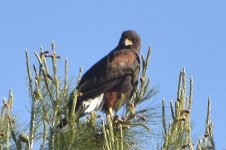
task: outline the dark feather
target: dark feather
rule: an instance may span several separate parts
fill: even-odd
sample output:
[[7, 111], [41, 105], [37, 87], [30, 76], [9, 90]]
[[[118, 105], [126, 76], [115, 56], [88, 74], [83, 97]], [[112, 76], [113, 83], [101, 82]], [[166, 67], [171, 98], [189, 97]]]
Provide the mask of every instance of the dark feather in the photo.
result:
[[[115, 110], [119, 108], [126, 100], [128, 100], [134, 91], [134, 87], [136, 86], [138, 81], [140, 61], [139, 58], [140, 46], [141, 44], [139, 35], [134, 31], [129, 30], [122, 33], [118, 46], [108, 54], [90, 68], [82, 77], [77, 87], [76, 88], [80, 94], [77, 101], [76, 110], [82, 107], [84, 101], [89, 101], [99, 96], [103, 93], [104, 95], [103, 99], [104, 105], [103, 111], [108, 111], [109, 108], [113, 108]], [[128, 39], [133, 43], [130, 45], [126, 45], [125, 42], [126, 39]], [[70, 106], [71, 102], [69, 102], [69, 112], [70, 110]], [[124, 102], [119, 102], [122, 100]]]

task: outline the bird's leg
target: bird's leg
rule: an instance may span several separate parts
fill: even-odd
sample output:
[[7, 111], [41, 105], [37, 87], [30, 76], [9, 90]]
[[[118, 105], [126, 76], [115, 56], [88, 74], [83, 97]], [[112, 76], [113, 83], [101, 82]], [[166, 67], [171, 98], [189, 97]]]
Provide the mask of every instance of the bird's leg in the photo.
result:
[[113, 129], [113, 112], [111, 107], [108, 107], [106, 114], [107, 119], [106, 117], [107, 121], [107, 122], [111, 129], [112, 127]]
[[124, 123], [123, 119], [122, 119], [117, 115], [114, 116], [113, 111], [111, 107], [109, 107], [107, 113], [107, 117], [108, 123], [115, 126], [116, 125], [117, 126], [121, 124], [125, 124]]
[[107, 118], [113, 119], [113, 111], [111, 107], [109, 107], [107, 113]]

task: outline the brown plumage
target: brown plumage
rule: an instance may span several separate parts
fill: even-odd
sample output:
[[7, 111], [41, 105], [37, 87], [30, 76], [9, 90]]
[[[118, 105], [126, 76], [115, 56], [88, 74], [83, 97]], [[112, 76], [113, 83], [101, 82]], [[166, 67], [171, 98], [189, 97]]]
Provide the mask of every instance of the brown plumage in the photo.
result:
[[[80, 117], [81, 116], [94, 110], [100, 109], [112, 116], [112, 110], [118, 110], [126, 101], [130, 99], [137, 85], [139, 73], [139, 66], [140, 64], [139, 57], [141, 42], [139, 35], [135, 31], [129, 30], [122, 33], [118, 46], [114, 49], [108, 54], [90, 68], [82, 77], [76, 89], [80, 93], [77, 100], [76, 109], [76, 115]], [[68, 108], [71, 113], [71, 109], [72, 101], [69, 101]]]

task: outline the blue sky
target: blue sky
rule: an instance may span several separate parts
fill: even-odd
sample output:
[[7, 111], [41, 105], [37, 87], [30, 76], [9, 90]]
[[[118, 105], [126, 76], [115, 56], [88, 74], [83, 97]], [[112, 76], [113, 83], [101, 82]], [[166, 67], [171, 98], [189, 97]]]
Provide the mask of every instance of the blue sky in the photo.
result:
[[188, 78], [191, 75], [194, 79], [194, 97], [192, 119], [194, 131], [193, 134], [196, 139], [203, 136], [206, 113], [208, 96], [211, 96], [212, 102], [212, 119], [214, 123], [214, 133], [217, 149], [221, 149], [225, 148], [226, 130], [225, 132], [226, 123], [223, 118], [226, 113], [226, 94], [225, 96], [226, 85], [226, 1], [195, 0], [147, 1], [115, 0], [114, 2], [77, 0], [78, 1], [67, 0], [65, 1], [41, 0], [33, 2], [22, 0], [18, 1], [14, 0], [0, 0], [0, 17], [1, 21], [0, 26], [0, 50], [1, 54], [0, 65], [1, 72], [0, 77], [0, 98], [7, 97], [9, 89], [13, 89], [15, 97], [14, 113], [22, 119], [21, 124], [27, 123], [29, 103], [28, 92], [26, 84], [25, 49], [29, 49], [32, 61], [35, 62], [33, 52], [38, 50], [40, 45], [49, 50], [51, 41], [55, 41], [57, 46], [57, 52], [64, 58], [69, 58], [69, 75], [71, 78], [76, 77], [79, 66], [83, 66], [86, 71], [90, 66], [109, 52], [117, 45], [121, 32], [128, 29], [134, 29], [139, 33], [142, 39], [142, 53], [145, 54], [150, 46], [153, 50], [148, 74], [151, 78], [153, 86], [159, 86], [160, 93], [155, 97], [160, 103], [163, 97], [169, 102], [170, 99], [175, 99], [179, 72], [185, 66]]

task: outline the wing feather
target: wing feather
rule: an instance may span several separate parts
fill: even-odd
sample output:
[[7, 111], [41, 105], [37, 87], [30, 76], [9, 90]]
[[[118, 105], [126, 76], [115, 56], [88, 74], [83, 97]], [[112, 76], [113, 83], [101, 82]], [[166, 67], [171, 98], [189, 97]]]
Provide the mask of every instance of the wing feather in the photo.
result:
[[111, 90], [114, 86], [119, 84], [121, 80], [127, 76], [133, 76], [134, 70], [135, 72], [138, 66], [139, 68], [139, 57], [135, 49], [123, 49], [121, 50], [113, 51], [103, 58], [89, 69], [83, 76], [77, 88], [79, 92], [83, 93], [82, 94], [81, 99], [83, 99], [95, 97], [107, 91]]

